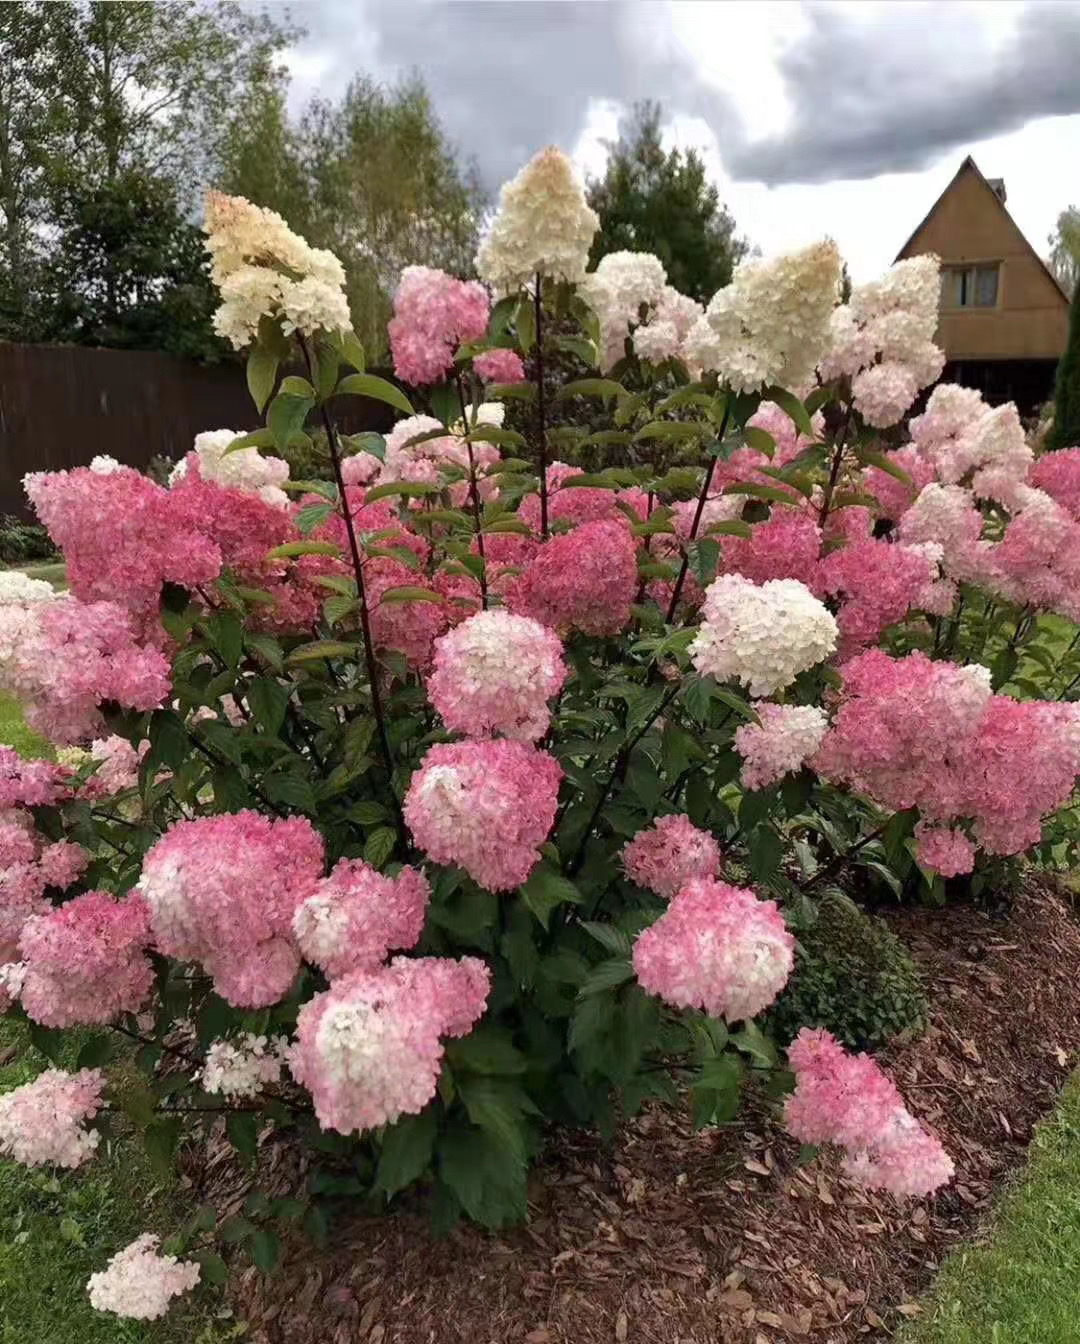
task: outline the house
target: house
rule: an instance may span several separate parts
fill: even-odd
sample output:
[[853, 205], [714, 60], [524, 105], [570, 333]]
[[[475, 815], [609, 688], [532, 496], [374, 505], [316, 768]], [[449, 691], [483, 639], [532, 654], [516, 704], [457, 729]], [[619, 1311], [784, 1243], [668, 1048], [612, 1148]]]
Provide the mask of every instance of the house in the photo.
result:
[[947, 355], [943, 379], [979, 389], [991, 404], [1014, 400], [1023, 415], [1031, 415], [1052, 395], [1056, 364], [1066, 345], [1069, 303], [1066, 294], [1008, 213], [1004, 180], [985, 178], [969, 155], [895, 259], [933, 252], [942, 259], [940, 319], [936, 339]]

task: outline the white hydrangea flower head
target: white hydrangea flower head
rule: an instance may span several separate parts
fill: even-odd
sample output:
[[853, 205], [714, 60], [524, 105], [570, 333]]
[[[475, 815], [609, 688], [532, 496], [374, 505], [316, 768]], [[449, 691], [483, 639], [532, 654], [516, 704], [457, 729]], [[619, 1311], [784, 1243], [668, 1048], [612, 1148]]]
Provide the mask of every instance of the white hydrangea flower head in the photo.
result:
[[579, 291], [596, 313], [600, 323], [601, 368], [608, 370], [623, 357], [626, 337], [642, 320], [642, 309], [650, 310], [657, 305], [666, 287], [666, 272], [660, 259], [649, 252], [618, 251], [604, 255], [594, 271], [585, 276], [579, 287]]
[[578, 284], [585, 275], [589, 249], [600, 220], [587, 203], [582, 183], [568, 157], [553, 145], [536, 154], [501, 191], [498, 211], [475, 257], [478, 276], [500, 294], [510, 292], [532, 283], [537, 273]]
[[211, 257], [211, 274], [223, 300], [214, 317], [214, 330], [238, 349], [248, 346], [257, 334], [260, 317], [267, 315], [280, 319], [286, 335], [294, 331], [310, 334], [320, 330], [346, 330], [351, 323], [344, 289], [345, 273], [340, 261], [329, 251], [311, 247], [304, 239], [290, 230], [281, 216], [243, 199], [212, 191], [206, 196], [205, 217], [206, 245]]
[[[283, 459], [263, 456], [254, 446], [229, 452], [230, 445], [245, 432], [236, 430], [222, 429], [197, 434], [194, 441], [194, 451], [198, 459], [200, 474], [203, 480], [212, 481], [225, 487], [257, 495], [267, 503], [280, 508], [287, 507], [289, 500], [281, 486], [289, 477], [289, 466]], [[187, 458], [174, 467], [169, 480], [171, 486], [187, 475]]]
[[688, 651], [699, 674], [713, 676], [719, 681], [737, 680], [745, 685], [753, 697], [767, 696], [791, 684], [799, 673], [826, 659], [836, 648], [838, 629], [831, 612], [800, 582], [791, 579], [771, 580], [759, 585], [738, 574], [724, 574], [706, 588], [702, 623]]
[[88, 469], [96, 474], [113, 474], [124, 469], [122, 464], [116, 459], [108, 455], [97, 455], [91, 461]]
[[15, 570], [0, 571], [0, 606], [11, 604], [33, 604], [51, 600], [57, 596], [56, 591], [48, 581], [33, 578], [21, 571]]
[[828, 346], [830, 320], [838, 292], [841, 267], [839, 252], [830, 239], [774, 259], [746, 262], [739, 266], [730, 285], [716, 293], [706, 310], [706, 317], [718, 341], [704, 367], [713, 369], [737, 392], [752, 392], [772, 383], [788, 387], [806, 383]]
[[110, 1260], [106, 1269], [92, 1274], [88, 1282], [88, 1293], [91, 1305], [97, 1310], [110, 1312], [129, 1319], [152, 1320], [162, 1317], [168, 1309], [171, 1299], [193, 1289], [199, 1281], [200, 1265], [193, 1261], [181, 1261], [175, 1256], [158, 1254], [159, 1237], [145, 1232]]
[[703, 315], [703, 308], [695, 301], [667, 284], [662, 292], [658, 302], [644, 324], [638, 327], [633, 336], [634, 351], [639, 357], [655, 363], [674, 357], [684, 358], [684, 343], [695, 324]]
[[275, 1083], [280, 1079], [283, 1060], [287, 1055], [288, 1043], [285, 1037], [269, 1038], [246, 1033], [235, 1041], [221, 1039], [213, 1041], [209, 1046], [201, 1077], [203, 1089], [208, 1093], [221, 1094], [227, 1097], [255, 1097], [265, 1085]]

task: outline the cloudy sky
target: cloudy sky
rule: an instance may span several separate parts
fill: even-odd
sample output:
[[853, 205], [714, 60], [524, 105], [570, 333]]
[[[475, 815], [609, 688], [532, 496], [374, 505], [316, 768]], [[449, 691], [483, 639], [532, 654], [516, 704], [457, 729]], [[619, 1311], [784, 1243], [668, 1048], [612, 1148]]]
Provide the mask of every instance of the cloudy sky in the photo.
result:
[[289, 10], [309, 34], [290, 54], [294, 100], [338, 94], [356, 72], [388, 80], [419, 69], [449, 134], [464, 155], [474, 157], [486, 186], [494, 189], [537, 149], [554, 141], [572, 153], [584, 172], [598, 173], [624, 110], [644, 97], [663, 103], [670, 142], [700, 148], [741, 231], [767, 255], [831, 233], [858, 280], [887, 266], [968, 152], [987, 176], [1005, 177], [1010, 211], [1040, 253], [1060, 209], [1080, 199], [1080, 0], [848, 3], [622, 0], [295, 0]]

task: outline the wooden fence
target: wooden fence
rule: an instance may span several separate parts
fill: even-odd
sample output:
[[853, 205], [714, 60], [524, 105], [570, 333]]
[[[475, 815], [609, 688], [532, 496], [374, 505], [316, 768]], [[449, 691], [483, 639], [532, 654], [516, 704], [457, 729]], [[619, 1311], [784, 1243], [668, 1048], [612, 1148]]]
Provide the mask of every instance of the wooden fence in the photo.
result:
[[[247, 392], [242, 364], [232, 362], [208, 367], [166, 354], [72, 346], [20, 345], [0, 342], [0, 512], [30, 517], [21, 483], [26, 472], [63, 469], [88, 464], [97, 455], [109, 455], [128, 465], [144, 467], [158, 454], [178, 461], [190, 449], [196, 433], [225, 427], [248, 431], [261, 423]], [[379, 402], [349, 397], [342, 426], [348, 433], [368, 429], [385, 431], [394, 419], [394, 411]]]

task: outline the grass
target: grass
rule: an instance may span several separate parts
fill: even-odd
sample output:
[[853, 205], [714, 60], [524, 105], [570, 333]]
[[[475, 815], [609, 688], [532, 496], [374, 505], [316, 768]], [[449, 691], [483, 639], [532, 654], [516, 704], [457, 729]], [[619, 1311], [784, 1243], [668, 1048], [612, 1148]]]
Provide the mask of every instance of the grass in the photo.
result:
[[[111, 1256], [145, 1230], [168, 1236], [192, 1212], [174, 1179], [155, 1172], [137, 1142], [103, 1142], [96, 1156], [78, 1171], [31, 1170], [0, 1160], [0, 1344], [220, 1344], [243, 1337], [243, 1328], [224, 1316], [219, 1289], [204, 1289], [174, 1306], [162, 1321], [151, 1323], [128, 1322], [91, 1309], [85, 1289], [89, 1274], [104, 1267]], [[0, 1094], [31, 1079], [48, 1063], [30, 1043], [24, 1023], [0, 1018]], [[25, 726], [17, 703], [0, 696], [0, 741], [14, 746], [25, 755], [39, 755], [45, 744]], [[73, 1069], [80, 1042], [75, 1038], [63, 1065]]]
[[1074, 1344], [1080, 1337], [1080, 1077], [1077, 1073], [1068, 1084], [1053, 1115], [1038, 1130], [1029, 1151], [1028, 1165], [1000, 1202], [985, 1245], [957, 1251], [946, 1261], [936, 1281], [926, 1315], [902, 1336], [904, 1344]]

